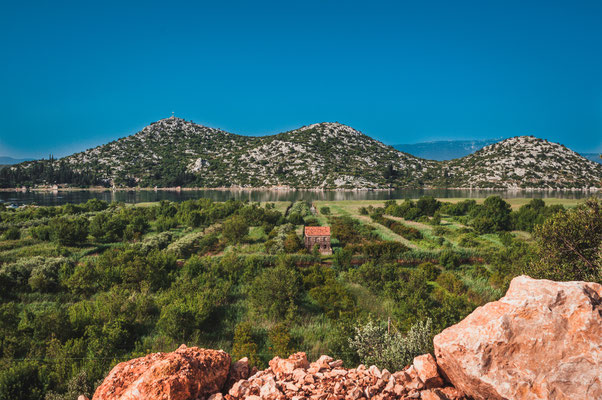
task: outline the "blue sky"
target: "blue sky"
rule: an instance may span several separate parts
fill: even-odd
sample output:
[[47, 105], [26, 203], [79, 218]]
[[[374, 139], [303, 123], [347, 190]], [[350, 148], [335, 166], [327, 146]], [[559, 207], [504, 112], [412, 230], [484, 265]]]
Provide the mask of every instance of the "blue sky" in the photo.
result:
[[564, 144], [578, 151], [602, 151], [602, 1], [394, 1], [373, 1], [229, 2], [61, 2], [1, 2], [0, 13], [0, 155], [23, 157], [61, 156], [134, 133], [150, 122], [169, 116], [175, 110], [176, 116], [236, 133], [252, 135], [276, 133], [319, 121], [339, 121], [389, 144], [442, 139], [494, 138], [530, 134]]

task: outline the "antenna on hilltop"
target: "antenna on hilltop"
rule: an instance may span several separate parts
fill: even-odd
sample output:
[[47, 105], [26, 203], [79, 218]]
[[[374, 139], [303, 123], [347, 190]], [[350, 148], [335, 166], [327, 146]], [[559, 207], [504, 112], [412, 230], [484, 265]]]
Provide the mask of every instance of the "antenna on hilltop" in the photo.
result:
[[171, 115], [172, 113], [171, 117], [172, 119], [175, 118], [175, 114], [172, 110]]

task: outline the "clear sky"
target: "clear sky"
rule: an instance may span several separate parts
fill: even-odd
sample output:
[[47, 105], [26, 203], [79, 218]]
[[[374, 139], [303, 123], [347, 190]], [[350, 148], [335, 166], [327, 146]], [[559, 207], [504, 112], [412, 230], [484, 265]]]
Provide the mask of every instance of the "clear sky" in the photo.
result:
[[602, 151], [602, 1], [353, 1], [219, 1], [163, 2], [59, 1], [1, 1], [0, 12], [0, 155], [23, 157], [61, 156], [134, 133], [149, 123], [172, 115], [240, 134], [257, 135], [279, 132], [320, 121], [339, 121], [389, 144], [445, 139], [493, 138], [529, 134], [562, 143], [578, 151]]

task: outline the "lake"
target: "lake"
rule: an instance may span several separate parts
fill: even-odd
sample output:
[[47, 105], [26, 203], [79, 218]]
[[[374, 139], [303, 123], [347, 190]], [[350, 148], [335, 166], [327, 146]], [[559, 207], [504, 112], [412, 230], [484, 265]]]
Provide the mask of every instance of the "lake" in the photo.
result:
[[601, 192], [569, 191], [519, 191], [470, 189], [400, 189], [388, 191], [330, 191], [300, 190], [208, 190], [162, 191], [143, 190], [121, 191], [68, 191], [48, 192], [32, 191], [28, 192], [12, 191], [0, 192], [0, 202], [12, 204], [62, 205], [68, 203], [81, 203], [93, 198], [127, 203], [154, 202], [162, 200], [179, 201], [202, 198], [208, 198], [218, 201], [225, 201], [229, 199], [249, 200], [253, 202], [309, 200], [309, 201], [320, 200], [336, 201], [343, 200], [380, 200], [414, 198], [418, 198], [424, 195], [430, 195], [440, 198], [466, 197], [481, 198], [494, 194], [498, 194], [505, 198], [554, 198], [577, 199], [585, 198], [595, 195], [600, 196]]

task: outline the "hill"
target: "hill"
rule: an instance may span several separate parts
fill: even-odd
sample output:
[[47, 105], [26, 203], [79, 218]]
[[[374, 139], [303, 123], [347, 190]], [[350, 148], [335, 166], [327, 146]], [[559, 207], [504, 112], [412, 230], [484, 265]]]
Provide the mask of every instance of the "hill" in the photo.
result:
[[421, 158], [440, 161], [450, 160], [466, 156], [488, 145], [498, 142], [500, 139], [488, 139], [484, 140], [451, 140], [433, 141], [410, 144], [397, 144], [392, 146], [396, 149]]
[[45, 160], [22, 164], [14, 170], [22, 182], [24, 177], [37, 184], [66, 183], [64, 176], [73, 179], [72, 183], [80, 183], [153, 187], [191, 186], [202, 187], [264, 187], [287, 186], [301, 188], [386, 188], [392, 184], [421, 187], [425, 172], [435, 166], [435, 162], [425, 160], [400, 152], [349, 127], [338, 123], [321, 123], [274, 135], [255, 137], [238, 135], [171, 117], [151, 124], [138, 133], [59, 160]]
[[524, 188], [539, 188], [543, 189], [564, 188], [578, 188], [601, 187], [602, 165], [589, 160], [562, 145], [530, 136], [520, 136], [507, 139], [488, 146], [468, 156], [443, 163], [439, 185], [451, 187]]
[[[350, 127], [339, 123], [320, 123], [273, 135], [253, 137], [234, 134], [172, 117], [151, 124], [135, 134], [64, 158], [26, 162], [0, 170], [0, 187], [12, 187], [61, 184], [80, 186], [175, 187], [179, 186], [202, 187], [356, 189], [375, 189], [413, 187], [576, 188], [601, 187], [602, 165], [590, 161], [563, 146], [539, 139], [524, 136], [489, 145], [467, 156], [449, 161], [426, 160], [397, 150]], [[478, 147], [481, 142], [475, 141], [473, 145]]]

